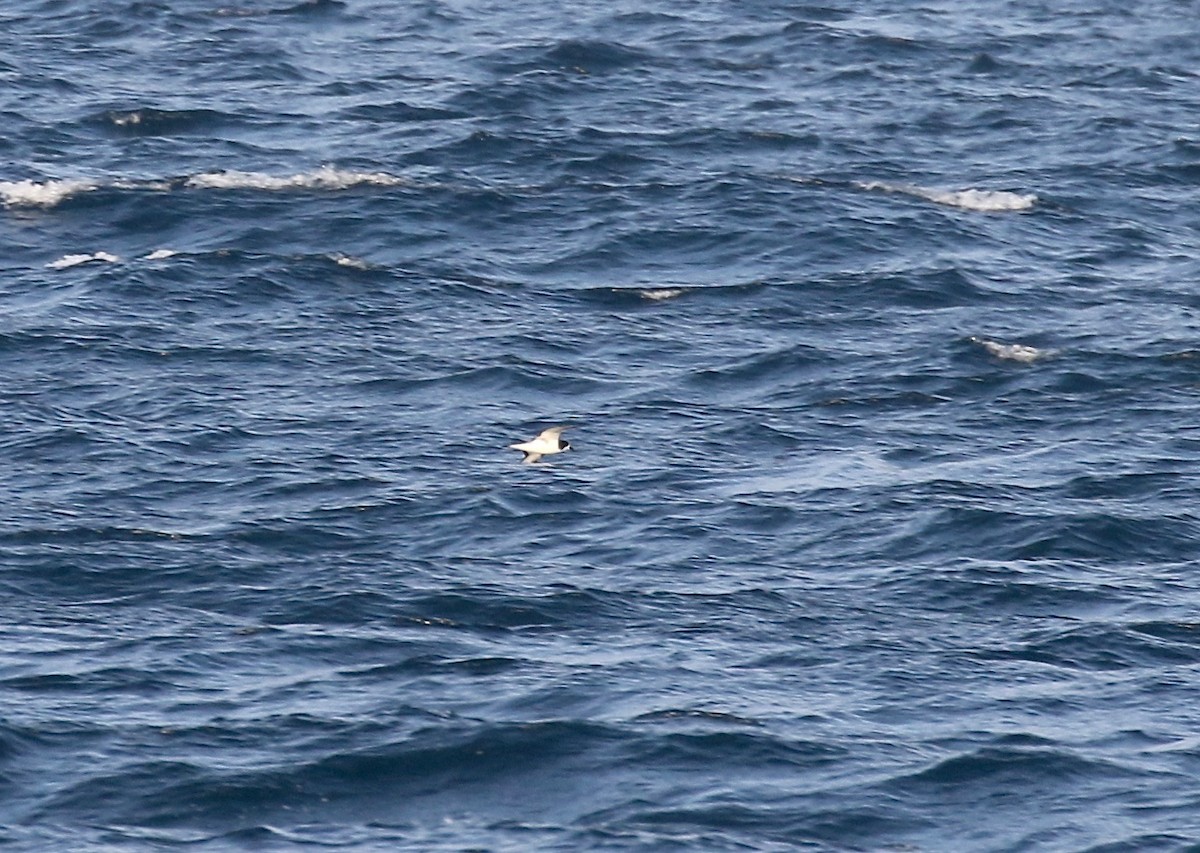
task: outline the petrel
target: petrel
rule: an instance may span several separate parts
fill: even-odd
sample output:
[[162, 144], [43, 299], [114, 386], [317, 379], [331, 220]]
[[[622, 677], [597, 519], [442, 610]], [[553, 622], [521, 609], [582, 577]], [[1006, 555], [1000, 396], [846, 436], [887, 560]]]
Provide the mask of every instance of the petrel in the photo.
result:
[[522, 451], [524, 454], [523, 463], [535, 463], [544, 455], [556, 454], [570, 449], [570, 444], [559, 436], [568, 426], [554, 426], [543, 431], [535, 438], [526, 442], [509, 445], [510, 448]]

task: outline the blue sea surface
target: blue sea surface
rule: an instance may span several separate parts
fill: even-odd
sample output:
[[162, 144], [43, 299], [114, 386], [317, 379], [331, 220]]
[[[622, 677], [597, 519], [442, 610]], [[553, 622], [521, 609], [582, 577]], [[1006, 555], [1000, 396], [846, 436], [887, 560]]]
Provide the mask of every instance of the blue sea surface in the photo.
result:
[[[1200, 10], [1191, 0], [1133, 3], [1026, 0], [530, 2], [526, 0], [6, 0], [0, 18], [0, 850], [290, 850], [403, 851], [1194, 851], [1200, 848]], [[527, 465], [510, 445], [562, 424], [572, 449]]]

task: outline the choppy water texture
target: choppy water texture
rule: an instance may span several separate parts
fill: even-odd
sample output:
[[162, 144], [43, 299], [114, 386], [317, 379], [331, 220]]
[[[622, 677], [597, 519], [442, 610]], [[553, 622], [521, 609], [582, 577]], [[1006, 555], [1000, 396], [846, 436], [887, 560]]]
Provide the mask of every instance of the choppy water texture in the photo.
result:
[[[156, 0], [9, 0], [0, 11], [0, 449], [0, 846], [13, 851], [84, 849], [1158, 851], [1200, 845], [1200, 576], [1197, 572], [1200, 368], [1200, 16], [1193, 2], [617, 2]], [[526, 466], [507, 445], [567, 423], [572, 451]]]

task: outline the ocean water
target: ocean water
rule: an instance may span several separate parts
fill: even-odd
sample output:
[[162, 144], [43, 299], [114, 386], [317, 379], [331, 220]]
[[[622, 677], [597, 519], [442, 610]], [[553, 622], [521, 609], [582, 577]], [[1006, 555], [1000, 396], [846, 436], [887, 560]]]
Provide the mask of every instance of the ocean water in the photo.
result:
[[[1200, 849], [1200, 33], [1196, 3], [1031, 0], [511, 2], [488, 0], [6, 0], [0, 12], [0, 842], [2, 850], [693, 851], [1178, 851]], [[566, 424], [571, 451], [525, 465], [511, 444]]]

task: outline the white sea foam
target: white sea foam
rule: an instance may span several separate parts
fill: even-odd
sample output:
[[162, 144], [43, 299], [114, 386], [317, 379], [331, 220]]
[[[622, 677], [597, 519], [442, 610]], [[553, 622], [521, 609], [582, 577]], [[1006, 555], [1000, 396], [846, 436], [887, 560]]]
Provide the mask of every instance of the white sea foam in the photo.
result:
[[328, 165], [312, 171], [284, 176], [277, 176], [256, 172], [230, 171], [203, 173], [192, 176], [186, 180], [186, 186], [199, 189], [239, 189], [244, 188], [270, 190], [309, 189], [345, 189], [361, 185], [398, 186], [408, 184], [403, 178], [384, 172], [365, 172], [337, 169]]
[[341, 190], [363, 185], [389, 187], [409, 185], [408, 180], [389, 173], [337, 169], [331, 166], [324, 166], [311, 171], [280, 176], [257, 172], [237, 171], [203, 172], [178, 180], [149, 179], [143, 180], [123, 178], [106, 181], [66, 180], [0, 182], [0, 203], [7, 207], [30, 206], [51, 207], [74, 195], [106, 186], [120, 190], [164, 192], [181, 187], [196, 189], [258, 189], [270, 191], [304, 189]]
[[972, 336], [970, 341], [986, 350], [990, 355], [1003, 360], [1015, 361], [1028, 364], [1048, 355], [1048, 351], [1027, 345], [1019, 344], [1008, 344]]
[[655, 289], [648, 289], [639, 291], [639, 295], [645, 299], [655, 301], [662, 301], [676, 298], [682, 295], [687, 291], [683, 288], [657, 288]]
[[0, 196], [5, 206], [34, 206], [51, 207], [76, 194], [97, 189], [97, 184], [81, 180], [53, 180], [42, 182], [23, 180], [24, 181], [6, 182], [0, 181]]
[[95, 261], [110, 263], [116, 263], [120, 261], [119, 257], [103, 251], [90, 254], [69, 254], [47, 264], [47, 268], [54, 269], [64, 269]]
[[1039, 199], [1035, 194], [1023, 194], [1005, 191], [970, 189], [952, 191], [927, 188], [913, 185], [894, 184], [874, 181], [876, 182], [856, 182], [855, 186], [865, 190], [904, 194], [936, 203], [975, 211], [986, 212], [1018, 211], [1032, 208]]
[[991, 212], [1028, 210], [1039, 200], [1035, 194], [1022, 194], [1011, 192], [968, 189], [966, 190], [942, 192], [931, 191], [926, 196], [930, 201], [976, 211]]
[[361, 270], [367, 270], [371, 269], [371, 265], [366, 261], [355, 257], [342, 254], [334, 254], [330, 256], [338, 265]]

